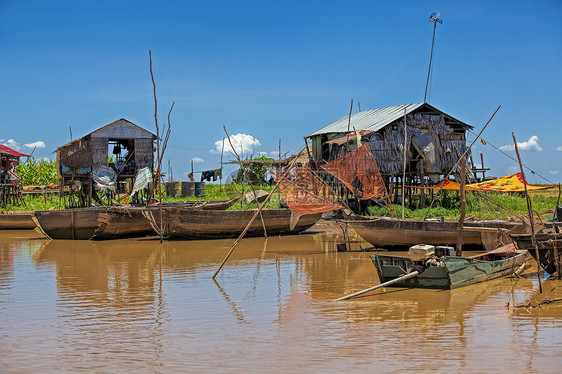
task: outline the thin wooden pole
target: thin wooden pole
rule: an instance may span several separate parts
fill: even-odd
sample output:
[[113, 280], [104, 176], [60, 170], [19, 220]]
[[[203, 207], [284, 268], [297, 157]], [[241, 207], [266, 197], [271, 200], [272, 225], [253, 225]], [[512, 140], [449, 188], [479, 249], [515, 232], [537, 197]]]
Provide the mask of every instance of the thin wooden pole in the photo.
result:
[[[305, 147], [309, 161], [309, 164], [311, 159], [311, 155], [310, 153], [307, 141], [307, 139], [308, 138], [304, 137]], [[317, 161], [323, 161], [321, 160], [314, 160]]]
[[346, 296], [344, 296], [334, 300], [335, 301], [339, 301], [346, 300], [353, 297], [366, 293], [370, 291], [391, 285], [398, 282], [412, 278], [420, 274], [419, 273], [418, 271], [414, 271], [398, 278], [388, 281], [372, 287], [362, 290]]
[[522, 163], [519, 154], [517, 142], [514, 133], [512, 132], [513, 141], [516, 154], [523, 180], [525, 194], [527, 205], [528, 212], [531, 228], [531, 235], [532, 243], [535, 249], [535, 253], [538, 267], [537, 272], [537, 278], [538, 280], [540, 293], [542, 293], [542, 286], [540, 276], [540, 263], [538, 247], [536, 241], [534, 223], [533, 213], [532, 208], [532, 203], [528, 193], [526, 180]]
[[223, 160], [224, 146], [224, 142], [225, 138], [223, 137], [222, 141], [221, 158], [221, 162], [220, 160], [221, 166], [220, 178], [219, 185], [219, 191], [222, 192], [222, 176]]
[[[157, 104], [156, 87], [153, 74], [152, 65], [151, 50], [149, 50], [150, 72], [152, 82], [153, 86], [154, 108], [154, 115], [156, 130], [156, 139], [157, 145], [156, 149], [157, 153], [157, 170], [156, 181], [155, 185], [159, 193], [160, 207], [159, 211], [160, 215], [160, 243], [164, 242], [163, 241], [162, 218], [161, 194], [161, 190], [159, 186], [160, 175], [159, 177], [160, 169], [160, 140], [159, 127], [157, 117]], [[150, 195], [149, 200], [150, 202]]]
[[403, 168], [402, 189], [402, 219], [404, 219], [405, 201], [405, 188], [406, 170], [407, 148], [406, 150], [407, 142], [407, 129], [406, 112], [406, 108], [404, 108], [404, 137], [403, 158]]
[[298, 158], [304, 150], [303, 148], [292, 161], [283, 174], [278, 180], [275, 186], [269, 193], [261, 205], [258, 209], [254, 214], [248, 223], [243, 231], [238, 238], [234, 243], [223, 261], [212, 277], [214, 279], [220, 271], [238, 244], [245, 235], [248, 230], [250, 226], [255, 220], [258, 215], [267, 203], [272, 194], [281, 182], [290, 171], [292, 167], [296, 162]]
[[465, 216], [466, 211], [465, 196], [465, 190], [466, 168], [466, 157], [463, 157], [461, 163], [461, 172], [460, 195], [460, 204], [461, 202], [460, 211], [460, 215], [458, 225], [457, 236], [456, 251], [456, 256], [462, 256], [462, 243], [463, 227]]
[[[444, 182], [445, 182], [459, 164], [461, 160], [470, 150], [473, 145], [483, 132], [501, 107], [501, 105], [499, 105], [488, 121], [469, 146], [462, 155], [461, 157], [453, 167], [448, 173], [444, 179]], [[424, 221], [426, 219], [428, 214], [432, 207], [435, 202], [436, 198], [441, 191], [443, 187], [444, 183], [443, 183], [442, 184], [438, 190], [434, 195], [430, 205], [428, 208], [424, 217]]]
[[561, 184], [559, 182], [558, 188], [559, 186], [559, 192], [556, 204], [554, 209], [553, 218], [552, 218], [554, 222], [555, 217], [556, 218], [559, 220], [557, 221], [562, 221], [562, 217], [556, 217], [558, 208], [562, 192], [561, 188]]
[[484, 164], [483, 153], [480, 153], [481, 162], [482, 174], [482, 179], [484, 182], [485, 178], [485, 169]]
[[[244, 166], [240, 157], [236, 151], [233, 145], [225, 126], [223, 126], [223, 129], [227, 137], [232, 150], [237, 158], [239, 164], [242, 169], [243, 167], [243, 172], [247, 179], [251, 189], [253, 191], [254, 197], [256, 203], [256, 207], [259, 209], [259, 204], [257, 194], [251, 181], [250, 175], [247, 171], [246, 167]], [[264, 235], [267, 239], [267, 232], [266, 228], [265, 223], [261, 214], [261, 210], [259, 210], [260, 217], [261, 218], [262, 226], [264, 230]]]
[[346, 137], [346, 151], [349, 152], [349, 141], [350, 123], [352, 113], [353, 103], [353, 99], [351, 99], [351, 104], [348, 119], [348, 123]]

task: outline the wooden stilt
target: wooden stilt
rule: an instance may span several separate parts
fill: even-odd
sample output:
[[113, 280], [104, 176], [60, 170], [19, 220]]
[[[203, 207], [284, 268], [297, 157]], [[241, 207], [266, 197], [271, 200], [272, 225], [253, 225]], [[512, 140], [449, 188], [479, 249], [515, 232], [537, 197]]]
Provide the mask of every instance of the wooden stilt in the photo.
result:
[[528, 212], [531, 228], [531, 235], [532, 243], [535, 249], [535, 253], [538, 265], [537, 274], [538, 281], [540, 293], [542, 293], [542, 286], [540, 276], [540, 266], [538, 246], [536, 242], [532, 204], [528, 192], [527, 188], [527, 184], [522, 163], [519, 154], [517, 142], [514, 134], [512, 131], [513, 142], [514, 140], [514, 146], [520, 169], [522, 175]]
[[460, 211], [460, 215], [458, 224], [456, 248], [455, 252], [456, 256], [462, 256], [462, 243], [463, 227], [465, 216], [466, 211], [465, 202], [465, 190], [466, 168], [466, 157], [463, 157], [461, 161], [461, 170], [460, 193], [460, 204], [461, 202]]

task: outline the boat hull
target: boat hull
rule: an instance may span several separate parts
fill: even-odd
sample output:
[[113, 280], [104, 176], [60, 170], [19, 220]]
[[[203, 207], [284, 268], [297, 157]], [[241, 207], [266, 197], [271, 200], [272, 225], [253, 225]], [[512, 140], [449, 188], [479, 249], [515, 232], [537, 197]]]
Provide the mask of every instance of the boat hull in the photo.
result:
[[33, 220], [45, 235], [52, 239], [69, 239], [86, 240], [91, 238], [98, 226], [98, 216], [105, 211], [108, 207], [93, 207], [89, 208], [82, 208], [59, 210], [35, 211]]
[[[371, 219], [349, 220], [347, 221], [357, 234], [374, 246], [396, 246], [407, 247], [418, 244], [445, 245], [452, 245], [456, 244], [457, 237], [458, 223], [454, 222], [403, 220], [382, 218]], [[500, 235], [502, 229], [512, 229], [520, 225], [516, 223], [500, 221], [480, 221], [476, 222], [465, 223], [465, 229], [462, 236], [463, 245], [476, 245], [481, 246], [484, 244], [483, 235]], [[473, 231], [479, 229], [490, 230], [484, 233], [480, 231]]]
[[[207, 210], [194, 210], [190, 211], [178, 209], [164, 211], [163, 217], [165, 236], [169, 239], [212, 239], [237, 237], [241, 234], [255, 213], [255, 210], [229, 210], [225, 211]], [[245, 236], [264, 236], [264, 225], [268, 236], [294, 234], [304, 231], [314, 225], [321, 217], [321, 213], [299, 216], [292, 213], [287, 209], [266, 209], [261, 212], [247, 230]]]
[[[99, 225], [92, 238], [98, 240], [131, 237], [153, 236], [157, 234], [152, 225], [146, 217], [149, 213], [159, 221], [160, 206], [155, 204], [147, 207], [110, 207], [106, 211], [99, 215], [98, 221]], [[236, 202], [239, 198], [237, 197], [229, 200], [213, 201], [197, 201], [182, 203], [164, 203], [162, 207], [163, 211], [167, 211], [171, 209], [182, 209], [190, 211], [195, 210], [226, 210]]]
[[[391, 285], [391, 287], [431, 288], [438, 289], [453, 289], [513, 274], [530, 256], [526, 250], [521, 252], [515, 252], [510, 256], [499, 259], [487, 261], [473, 258], [451, 256], [441, 257], [445, 266], [430, 266], [417, 276]], [[371, 259], [377, 270], [381, 283], [398, 278], [410, 272], [418, 269], [415, 264], [406, 257], [379, 255], [372, 255]]]
[[13, 229], [17, 230], [28, 229], [34, 229], [36, 226], [32, 219], [33, 213], [11, 213], [7, 214], [0, 214], [0, 229]]

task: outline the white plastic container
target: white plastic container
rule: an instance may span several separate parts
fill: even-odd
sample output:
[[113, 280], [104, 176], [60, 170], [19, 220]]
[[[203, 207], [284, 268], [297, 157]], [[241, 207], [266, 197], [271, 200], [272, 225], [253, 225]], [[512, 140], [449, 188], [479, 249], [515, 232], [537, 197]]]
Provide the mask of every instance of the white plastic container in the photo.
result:
[[408, 255], [410, 260], [415, 261], [422, 261], [434, 255], [435, 251], [435, 246], [431, 245], [422, 244], [418, 244], [409, 248]]

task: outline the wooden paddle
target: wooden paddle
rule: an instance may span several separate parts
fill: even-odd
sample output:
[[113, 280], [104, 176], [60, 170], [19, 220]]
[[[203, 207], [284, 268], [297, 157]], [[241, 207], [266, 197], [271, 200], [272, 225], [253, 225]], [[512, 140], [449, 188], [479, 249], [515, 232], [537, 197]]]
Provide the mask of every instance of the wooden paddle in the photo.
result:
[[413, 278], [418, 275], [419, 275], [419, 271], [414, 271], [398, 278], [388, 281], [372, 287], [362, 290], [352, 294], [335, 299], [334, 301], [340, 301], [348, 299], [365, 293], [379, 288], [385, 287], [403, 280]]

